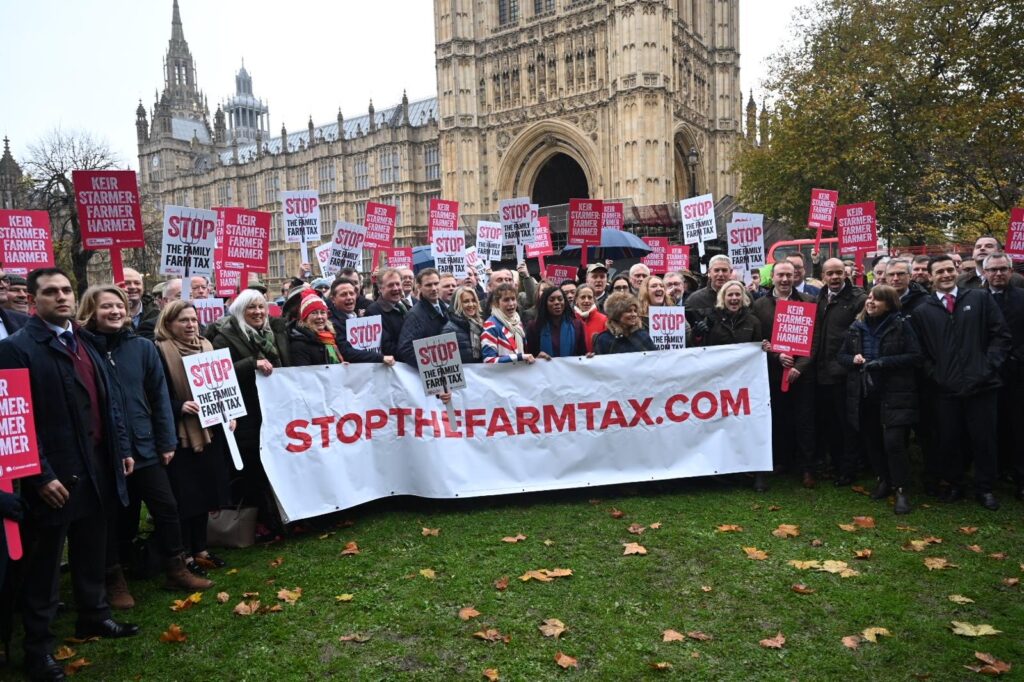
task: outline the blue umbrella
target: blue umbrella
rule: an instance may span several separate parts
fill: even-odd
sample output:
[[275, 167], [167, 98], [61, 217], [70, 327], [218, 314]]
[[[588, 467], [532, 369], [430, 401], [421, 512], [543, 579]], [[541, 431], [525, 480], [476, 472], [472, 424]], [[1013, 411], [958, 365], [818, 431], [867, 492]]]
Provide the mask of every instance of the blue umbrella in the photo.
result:
[[416, 273], [425, 268], [435, 266], [435, 261], [431, 253], [431, 245], [421, 245], [412, 248], [413, 269]]
[[[608, 259], [614, 260], [640, 257], [651, 252], [652, 248], [639, 237], [633, 233], [623, 230], [603, 228], [601, 232], [601, 239], [600, 246], [588, 246], [588, 262], [596, 262]], [[567, 245], [562, 250], [562, 255], [582, 248], [577, 245]]]

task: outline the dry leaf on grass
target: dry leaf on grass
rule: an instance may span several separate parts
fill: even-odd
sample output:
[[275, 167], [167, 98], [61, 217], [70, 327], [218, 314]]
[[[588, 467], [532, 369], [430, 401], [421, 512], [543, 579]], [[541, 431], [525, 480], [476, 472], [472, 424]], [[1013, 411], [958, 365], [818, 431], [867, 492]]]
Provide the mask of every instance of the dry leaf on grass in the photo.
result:
[[800, 534], [798, 525], [790, 524], [780, 524], [776, 529], [772, 531], [772, 535], [776, 537], [786, 539], [784, 538], [798, 537]]
[[627, 532], [638, 535], [642, 534], [646, 529], [646, 527], [642, 525], [637, 523], [633, 523], [627, 528]]
[[815, 538], [810, 541], [810, 546], [815, 547], [820, 547], [823, 545], [823, 541], [821, 539]]
[[743, 532], [743, 527], [739, 525], [733, 524], [723, 524], [717, 526], [716, 530], [723, 533], [730, 532]]
[[341, 552], [341, 556], [352, 555], [356, 555], [360, 554], [360, 549], [355, 541], [349, 541], [345, 546]]
[[862, 560], [867, 560], [871, 558], [873, 554], [873, 550], [869, 549], [863, 549], [855, 551], [855, 559]]
[[709, 585], [701, 585], [701, 590], [706, 593], [709, 593], [713, 591], [713, 587]]
[[557, 639], [567, 630], [566, 626], [559, 619], [555, 619], [545, 619], [542, 625], [538, 626], [538, 628], [545, 637], [553, 637]]
[[861, 634], [864, 639], [869, 642], [876, 643], [879, 636], [891, 636], [891, 633], [886, 628], [878, 627], [873, 627], [863, 630]]
[[806, 595], [812, 594], [816, 592], [816, 590], [807, 586], [807, 585], [801, 583], [799, 584], [795, 584], [791, 586], [791, 590], [797, 594]]
[[497, 590], [502, 591], [506, 590], [508, 586], [510, 580], [508, 576], [503, 576], [493, 582], [494, 586]]
[[269, 568], [279, 568], [284, 562], [284, 557], [277, 557], [269, 562]]
[[578, 668], [578, 664], [577, 659], [567, 655], [560, 651], [556, 653], [554, 659], [556, 664], [565, 669], [572, 667]]
[[74, 675], [86, 667], [92, 665], [92, 662], [83, 657], [75, 660], [67, 664], [63, 668], [65, 675], [70, 676]]
[[490, 682], [496, 682], [500, 679], [498, 670], [495, 668], [488, 668], [483, 671], [483, 677]]
[[68, 637], [64, 639], [65, 642], [71, 644], [82, 644], [101, 640], [99, 636], [92, 636], [87, 638]]
[[476, 632], [471, 635], [475, 638], [491, 642], [496, 642], [501, 641], [507, 644], [512, 638], [508, 635], [503, 635], [497, 628], [490, 628], [485, 630]]
[[925, 557], [923, 564], [930, 570], [944, 570], [950, 568], [957, 568], [958, 566], [949, 562], [948, 559], [940, 557]]
[[615, 508], [613, 508], [608, 512], [612, 518], [618, 519], [624, 517], [624, 512]]
[[197, 592], [190, 595], [185, 600], [175, 600], [170, 608], [174, 612], [184, 611], [201, 602], [203, 593]]
[[778, 632], [776, 636], [772, 638], [763, 639], [759, 641], [760, 646], [765, 648], [780, 649], [784, 646], [786, 639], [782, 632]]
[[801, 560], [790, 560], [786, 563], [799, 570], [816, 569], [821, 569], [821, 562], [816, 560], [803, 561]]
[[977, 544], [967, 545], [966, 544], [965, 548], [970, 551], [976, 553], [982, 553], [983, 549]]
[[660, 529], [662, 525], [661, 522], [657, 522], [650, 524], [649, 528], [653, 530], [655, 530]]
[[240, 569], [236, 568], [231, 568], [233, 569], [229, 569], [226, 573], [226, 575], [234, 575], [238, 573]]
[[339, 637], [339, 641], [343, 642], [364, 643], [370, 640], [372, 636], [357, 632], [355, 633], [351, 633], [347, 635], [343, 635]]
[[248, 616], [255, 614], [260, 608], [260, 600], [252, 600], [250, 601], [244, 601], [240, 602], [234, 607], [233, 612], [235, 615]]
[[957, 532], [967, 535], [971, 535], [977, 532], [978, 528], [976, 527], [967, 526], [963, 527], [959, 527]]
[[700, 631], [687, 631], [687, 637], [696, 641], [709, 641], [713, 640], [713, 636], [704, 633]]
[[862, 486], [858, 485], [851, 486], [851, 490], [859, 494], [866, 496], [870, 496], [870, 492]]
[[623, 555], [645, 555], [648, 553], [646, 548], [638, 543], [623, 543], [624, 547]]
[[217, 601], [220, 603], [226, 603], [230, 598], [229, 593], [225, 592], [219, 592], [216, 596]]
[[1008, 577], [1002, 579], [1001, 584], [1008, 587], [1013, 587], [1019, 585], [1021, 579], [1014, 577]]
[[73, 658], [76, 654], [75, 650], [65, 645], [59, 645], [56, 649], [53, 655], [56, 661], [61, 661]]
[[670, 662], [653, 662], [648, 665], [653, 669], [656, 670], [671, 670], [673, 667]]
[[436, 574], [434, 570], [429, 568], [424, 568], [419, 571], [419, 574], [423, 577], [432, 580], [436, 578]]
[[985, 624], [974, 625], [966, 622], [958, 621], [951, 621], [952, 630], [953, 634], [969, 637], [989, 636], [993, 636], [1001, 633], [1001, 631], [994, 629], [991, 625]]
[[896, 530], [908, 532], [916, 532], [917, 528], [912, 526], [906, 525], [896, 525]]
[[874, 517], [866, 516], [854, 516], [853, 519], [853, 523], [860, 528], [868, 529], [872, 529], [876, 527]]
[[762, 560], [766, 560], [768, 557], [768, 553], [755, 547], [743, 547], [742, 549], [749, 559], [761, 561]]
[[773, 504], [767, 508], [767, 511], [772, 512], [778, 511], [781, 510], [781, 506]]
[[343, 593], [345, 594], [336, 595], [335, 599], [337, 603], [344, 603], [353, 601], [354, 595], [350, 593]]
[[556, 568], [551, 570], [543, 569], [532, 570], [519, 577], [520, 581], [527, 582], [530, 580], [537, 580], [541, 582], [551, 582], [554, 578], [571, 576], [573, 573], [571, 569], [564, 569]]
[[175, 624], [171, 624], [167, 630], [160, 635], [160, 641], [167, 643], [183, 643], [188, 639], [179, 626]]
[[481, 615], [473, 606], [467, 606], [459, 610], [458, 616], [461, 620], [466, 621]]
[[837, 524], [840, 529], [849, 532], [856, 532], [858, 527], [853, 524]]
[[1004, 552], [993, 553], [988, 555], [990, 558], [1001, 561], [1007, 559], [1007, 554]]
[[423, 527], [421, 533], [424, 536], [435, 536], [435, 537], [439, 535], [440, 529], [438, 528], [433, 528]]
[[283, 588], [277, 592], [277, 599], [285, 602], [293, 606], [302, 595], [302, 587], [295, 587], [294, 589], [290, 590]]
[[835, 560], [825, 560], [817, 569], [817, 570], [834, 574], [838, 574], [842, 578], [855, 577], [860, 575], [858, 571], [850, 568], [846, 562]]
[[663, 631], [663, 642], [685, 641], [686, 637], [681, 633], [677, 631], [671, 629], [667, 629]]
[[987, 653], [979, 652], [975, 652], [975, 658], [986, 665], [978, 666], [965, 665], [964, 667], [974, 672], [992, 676], [998, 676], [1011, 670], [1012, 665], [1002, 661]]
[[517, 543], [527, 539], [527, 536], [519, 533], [514, 536], [507, 536], [502, 538], [501, 541], [507, 543]]
[[965, 604], [974, 603], [974, 600], [965, 596], [958, 594], [948, 595], [948, 600], [957, 604]]
[[842, 643], [846, 648], [853, 649], [858, 649], [862, 638], [858, 635], [850, 635], [842, 638]]
[[259, 596], [259, 592], [251, 591], [249, 592], [244, 592], [242, 595], [243, 599], [250, 599], [255, 598]]
[[330, 532], [327, 533], [322, 534], [317, 538], [320, 540], [325, 540], [332, 536], [334, 534]]
[[544, 545], [549, 547], [554, 545], [555, 543], [553, 540], [549, 539], [545, 539], [543, 542]]

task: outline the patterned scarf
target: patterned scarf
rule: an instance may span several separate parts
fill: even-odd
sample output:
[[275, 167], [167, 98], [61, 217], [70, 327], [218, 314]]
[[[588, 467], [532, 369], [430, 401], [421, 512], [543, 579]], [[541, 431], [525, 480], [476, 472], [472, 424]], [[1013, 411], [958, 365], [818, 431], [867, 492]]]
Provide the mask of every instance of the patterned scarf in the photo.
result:
[[337, 346], [335, 336], [328, 328], [318, 332], [314, 331], [317, 340], [325, 346], [328, 364], [339, 364], [344, 361]]
[[511, 317], [505, 315], [503, 311], [496, 305], [492, 310], [493, 316], [501, 322], [515, 337], [517, 352], [521, 353], [525, 352], [525, 331], [518, 312], [514, 313]]

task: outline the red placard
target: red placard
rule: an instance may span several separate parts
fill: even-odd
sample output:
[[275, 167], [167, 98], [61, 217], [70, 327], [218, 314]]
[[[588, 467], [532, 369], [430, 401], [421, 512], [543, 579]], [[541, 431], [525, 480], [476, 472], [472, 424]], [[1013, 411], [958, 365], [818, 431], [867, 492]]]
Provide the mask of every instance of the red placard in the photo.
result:
[[367, 229], [363, 247], [367, 249], [387, 249], [392, 246], [394, 239], [397, 211], [395, 206], [372, 202], [367, 202], [364, 223]]
[[538, 218], [539, 227], [535, 232], [535, 240], [533, 244], [527, 244], [525, 247], [525, 256], [532, 258], [539, 258], [550, 255], [554, 253], [548, 217], [542, 216]]
[[1024, 208], [1015, 208], [1011, 209], [1009, 226], [1005, 242], [1005, 253], [1017, 256], [1024, 256]]
[[141, 248], [145, 246], [137, 179], [135, 171], [94, 171], [74, 170], [73, 182], [82, 238], [83, 249], [95, 249]]
[[776, 304], [775, 316], [773, 326], [771, 344], [773, 352], [784, 353], [789, 355], [810, 357], [811, 353], [814, 325], [817, 305], [811, 302], [802, 302], [778, 300]]
[[622, 202], [604, 202], [602, 215], [603, 219], [602, 227], [608, 229], [622, 230], [624, 227], [624, 206]]
[[547, 265], [545, 271], [545, 277], [555, 283], [559, 285], [567, 280], [572, 281], [576, 281], [577, 277], [577, 267], [568, 265]]
[[216, 296], [220, 298], [229, 298], [238, 294], [241, 287], [241, 280], [242, 272], [237, 270], [221, 269], [215, 269]]
[[808, 227], [812, 229], [832, 231], [838, 202], [838, 191], [822, 189], [812, 189], [808, 221]]
[[666, 272], [676, 272], [689, 269], [690, 261], [690, 251], [689, 246], [683, 245], [670, 245], [666, 253]]
[[865, 202], [856, 204], [842, 205], [837, 208], [837, 220], [840, 254], [851, 254], [861, 251], [874, 251], [877, 247], [876, 217], [875, 202]]
[[569, 214], [569, 228], [567, 244], [576, 245], [588, 245], [599, 246], [601, 242], [601, 230], [603, 222], [603, 204], [602, 200], [582, 199], [570, 199]]
[[[35, 475], [41, 472], [37, 443], [29, 373], [28, 369], [0, 370], [0, 491], [13, 492], [13, 480]], [[17, 523], [10, 519], [3, 519], [9, 556], [17, 561], [22, 555], [20, 531]]]
[[222, 269], [260, 273], [268, 272], [269, 256], [270, 228], [272, 217], [270, 213], [234, 207], [215, 209], [219, 213], [223, 212], [223, 223], [218, 241]]
[[398, 248], [392, 248], [387, 251], [387, 265], [391, 268], [404, 268], [413, 269], [413, 255], [411, 247], [400, 247]]
[[642, 240], [647, 244], [652, 247], [652, 251], [641, 259], [641, 262], [649, 267], [652, 274], [664, 274], [666, 271], [666, 256], [668, 248], [668, 237], [643, 237]]
[[450, 201], [436, 198], [429, 201], [429, 214], [427, 240], [429, 244], [433, 242], [433, 234], [435, 230], [458, 230], [458, 221], [459, 203], [455, 201]]
[[0, 210], [0, 262], [8, 273], [25, 276], [33, 269], [55, 266], [49, 216], [46, 211], [22, 211]]

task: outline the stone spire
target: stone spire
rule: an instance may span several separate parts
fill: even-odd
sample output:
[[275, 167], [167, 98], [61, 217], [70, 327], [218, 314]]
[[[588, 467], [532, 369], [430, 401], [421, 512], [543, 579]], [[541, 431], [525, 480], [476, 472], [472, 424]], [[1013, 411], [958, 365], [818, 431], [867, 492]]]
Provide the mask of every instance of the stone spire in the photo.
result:
[[750, 89], [750, 96], [746, 105], [746, 135], [748, 142], [752, 145], [756, 146], [757, 142], [757, 130], [756, 123], [757, 107]]
[[373, 105], [372, 98], [369, 103], [368, 112], [369, 118], [369, 122], [368, 127], [370, 132], [376, 131], [375, 110]]
[[178, 0], [173, 0], [172, 19], [172, 42], [175, 41], [185, 42]]
[[312, 146], [315, 142], [314, 138], [315, 128], [311, 114], [308, 121], [308, 145]]
[[770, 117], [766, 107], [766, 101], [763, 100], [760, 114], [759, 127], [760, 145], [763, 146], [768, 146], [770, 135]]
[[164, 60], [165, 78], [165, 85], [161, 102], [166, 101], [171, 116], [198, 119], [203, 119], [208, 112], [204, 96], [197, 86], [195, 64], [184, 36], [178, 1], [173, 0], [172, 33]]
[[146, 111], [140, 99], [136, 112], [136, 117], [137, 137], [139, 145], [143, 144], [149, 140], [149, 128]]
[[227, 139], [227, 130], [225, 113], [219, 104], [214, 115], [214, 142], [222, 145], [226, 143]]
[[339, 106], [337, 117], [338, 134], [337, 137], [338, 140], [345, 140], [344, 125], [344, 119], [341, 108]]
[[21, 207], [21, 199], [22, 191], [21, 186], [23, 174], [21, 168], [12, 156], [8, 137], [5, 136], [3, 153], [0, 157], [0, 209], [12, 209]]
[[409, 115], [409, 102], [406, 90], [403, 89], [403, 94], [401, 102], [402, 114], [401, 125], [406, 125], [406, 126], [410, 124]]
[[288, 145], [288, 135], [286, 127], [284, 123], [282, 123], [281, 134], [281, 152], [286, 154], [289, 152]]

